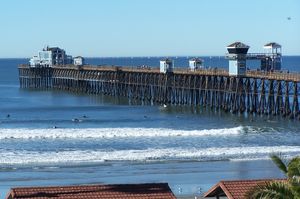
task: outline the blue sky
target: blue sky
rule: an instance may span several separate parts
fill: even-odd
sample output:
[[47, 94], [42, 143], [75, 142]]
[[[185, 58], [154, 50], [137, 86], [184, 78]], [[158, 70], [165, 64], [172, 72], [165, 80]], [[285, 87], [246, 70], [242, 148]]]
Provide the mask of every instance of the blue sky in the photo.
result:
[[193, 56], [216, 55], [224, 55], [227, 45], [235, 41], [241, 41], [249, 45], [251, 52], [263, 52], [262, 46], [268, 42], [273, 41], [280, 43], [283, 47], [283, 54], [288, 55], [300, 55], [300, 0], [180, 0], [41, 0], [0, 0], [0, 57], [29, 57], [45, 46], [58, 46], [66, 49], [67, 53], [75, 56], [80, 55], [91, 57], [124, 56], [170, 56], [189, 55]]

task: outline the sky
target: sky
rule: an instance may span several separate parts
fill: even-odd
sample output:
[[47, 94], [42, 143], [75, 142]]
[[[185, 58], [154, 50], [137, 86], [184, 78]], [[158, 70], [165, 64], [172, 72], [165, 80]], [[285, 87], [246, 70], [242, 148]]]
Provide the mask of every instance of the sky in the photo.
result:
[[236, 41], [240, 41], [250, 46], [249, 52], [263, 52], [263, 45], [269, 42], [276, 42], [282, 45], [283, 55], [300, 55], [300, 0], [294, 0], [155, 0], [25, 0], [0, 0], [0, 58], [30, 57], [34, 55], [45, 46], [57, 46], [65, 49], [67, 53], [74, 56], [81, 55], [87, 57], [125, 57], [148, 56], [223, 56], [226, 52], [226, 46]]

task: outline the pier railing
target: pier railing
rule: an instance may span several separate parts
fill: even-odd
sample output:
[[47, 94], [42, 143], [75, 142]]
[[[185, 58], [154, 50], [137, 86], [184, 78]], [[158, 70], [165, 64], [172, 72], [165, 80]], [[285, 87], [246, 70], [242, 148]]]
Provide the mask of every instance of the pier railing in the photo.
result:
[[[67, 65], [63, 66], [55, 66], [51, 67], [54, 69], [77, 70], [101, 71], [118, 71], [131, 72], [154, 73], [160, 73], [159, 67], [148, 67], [126, 66], [121, 66], [99, 65], [87, 65], [79, 67], [72, 65]], [[300, 73], [298, 72], [275, 71], [248, 70], [247, 69], [245, 77], [248, 77], [260, 79], [268, 79], [285, 81], [289, 81], [300, 82]], [[173, 70], [174, 74], [200, 75], [226, 76], [229, 76], [228, 70], [216, 67], [211, 69], [197, 69], [193, 71], [187, 68], [178, 67]], [[21, 68], [30, 68], [30, 66], [23, 64], [18, 67]]]
[[249, 77], [257, 78], [262, 79], [267, 79], [280, 80], [289, 81], [300, 82], [300, 73], [292, 72], [285, 72], [273, 71], [275, 72], [269, 71], [261, 71], [253, 70], [249, 70], [246, 72], [246, 76]]

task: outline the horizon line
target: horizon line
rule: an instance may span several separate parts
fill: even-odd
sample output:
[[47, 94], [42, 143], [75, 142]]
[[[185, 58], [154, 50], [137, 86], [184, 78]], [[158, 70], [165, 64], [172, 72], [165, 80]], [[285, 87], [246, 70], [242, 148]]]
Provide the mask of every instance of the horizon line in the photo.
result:
[[[204, 55], [200, 56], [194, 55], [174, 55], [162, 56], [164, 55], [158, 56], [82, 56], [81, 54], [82, 57], [87, 58], [151, 58], [168, 57], [201, 57], [225, 57], [225, 55]], [[32, 57], [0, 57], [0, 59], [29, 59]], [[300, 54], [296, 55], [294, 54], [292, 55], [282, 55], [282, 57], [291, 57], [300, 56]]]

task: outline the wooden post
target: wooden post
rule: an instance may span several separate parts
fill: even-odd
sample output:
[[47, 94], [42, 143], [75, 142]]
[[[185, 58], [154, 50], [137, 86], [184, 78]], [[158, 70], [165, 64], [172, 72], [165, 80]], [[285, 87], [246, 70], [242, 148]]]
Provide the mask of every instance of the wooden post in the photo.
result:
[[298, 97], [298, 93], [297, 82], [293, 82], [293, 89], [294, 87], [293, 92], [294, 92], [293, 95], [293, 100], [292, 113], [292, 117], [295, 118], [298, 116], [299, 112], [299, 108]]
[[288, 116], [291, 112], [290, 108], [289, 95], [289, 82], [287, 81], [285, 81], [285, 101], [284, 112], [284, 116]]

